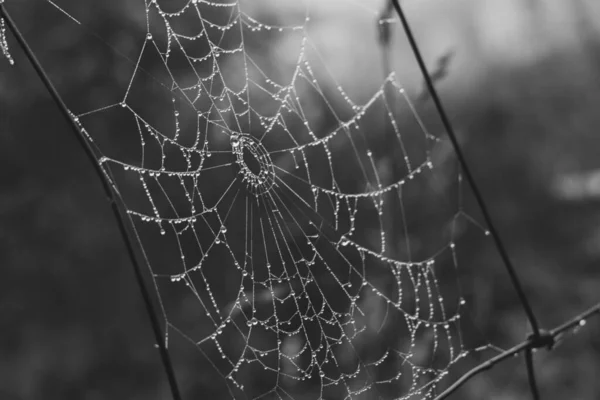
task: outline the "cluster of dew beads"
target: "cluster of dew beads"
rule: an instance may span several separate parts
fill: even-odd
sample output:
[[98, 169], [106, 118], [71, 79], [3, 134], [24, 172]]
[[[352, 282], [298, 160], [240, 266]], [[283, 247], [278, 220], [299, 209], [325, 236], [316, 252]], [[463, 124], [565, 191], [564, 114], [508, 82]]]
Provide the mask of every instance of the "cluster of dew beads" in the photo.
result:
[[[7, 42], [5, 23], [3, 18], [0, 18], [0, 49], [3, 55], [8, 61], [10, 65], [14, 65], [14, 60], [11, 55], [9, 51], [8, 40]], [[0, 0], [0, 4], [3, 3], [3, 0]]]
[[272, 160], [268, 152], [262, 144], [250, 135], [239, 134], [232, 134], [230, 140], [232, 151], [236, 155], [237, 163], [240, 168], [239, 172], [242, 176], [243, 181], [247, 184], [249, 190], [256, 195], [261, 195], [269, 191], [274, 184], [275, 178], [275, 172]]

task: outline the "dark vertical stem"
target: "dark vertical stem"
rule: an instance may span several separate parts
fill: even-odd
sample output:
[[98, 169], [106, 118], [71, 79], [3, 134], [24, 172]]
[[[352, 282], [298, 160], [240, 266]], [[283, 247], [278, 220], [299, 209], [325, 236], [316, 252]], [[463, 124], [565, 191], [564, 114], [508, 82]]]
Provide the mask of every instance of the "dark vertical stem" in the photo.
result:
[[35, 55], [9, 14], [4, 5], [0, 2], [0, 18], [3, 18], [38, 75], [71, 128], [77, 140], [85, 152], [101, 182], [106, 195], [109, 201], [121, 235], [126, 247], [127, 252], [134, 270], [135, 277], [141, 292], [144, 302], [160, 352], [161, 357], [168, 379], [172, 395], [174, 400], [181, 400], [180, 394], [171, 360], [164, 340], [164, 336], [149, 292], [144, 282], [142, 270], [136, 256], [132, 240], [127, 230], [125, 219], [121, 210], [114, 191], [98, 162], [93, 150], [59, 94]]
[[488, 211], [486, 204], [472, 174], [460, 147], [457, 138], [427, 69], [407, 19], [399, 3], [399, 0], [390, 0], [392, 3], [400, 19], [407, 37], [428, 89], [442, 121], [444, 127], [451, 141], [464, 174], [472, 189], [475, 198], [480, 208], [487, 226], [506, 268], [528, 318], [535, 336], [539, 336], [539, 325], [519, 280], [514, 267], [509, 257], [504, 245]]
[[532, 354], [533, 350], [532, 348], [527, 348], [525, 352], [525, 359], [528, 377], [529, 382], [533, 400], [539, 400], [540, 398], [539, 391], [537, 385], [534, 368], [533, 363], [533, 358]]

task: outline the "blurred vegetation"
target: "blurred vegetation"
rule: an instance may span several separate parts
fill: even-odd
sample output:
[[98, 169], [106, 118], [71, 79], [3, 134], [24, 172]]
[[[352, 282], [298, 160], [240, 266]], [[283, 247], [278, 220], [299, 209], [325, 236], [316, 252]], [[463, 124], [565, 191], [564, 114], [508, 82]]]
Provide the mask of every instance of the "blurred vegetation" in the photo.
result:
[[[3, 273], [0, 282], [0, 399], [157, 399], [170, 398], [143, 305], [118, 232], [96, 176], [41, 83], [9, 34], [8, 38], [16, 64], [13, 68], [0, 59], [0, 265]], [[485, 43], [467, 39], [468, 49], [458, 46], [440, 89], [459, 131], [462, 145], [542, 325], [550, 328], [600, 300], [598, 260], [600, 256], [600, 189], [596, 177], [600, 170], [600, 136], [596, 132], [600, 119], [600, 40], [593, 25], [581, 23], [574, 44], [545, 50], [521, 63], [491, 57]], [[96, 104], [117, 102], [130, 76], [140, 40], [145, 36], [145, 22], [136, 1], [60, 2], [85, 25], [79, 28], [46, 2], [35, 1], [9, 2], [7, 6], [67, 103], [79, 109], [90, 109]], [[491, 241], [468, 228], [459, 240], [459, 270], [462, 289], [476, 327], [465, 327], [467, 337], [505, 347], [522, 340], [528, 332], [528, 324]], [[536, 369], [543, 399], [592, 399], [600, 397], [600, 320], [590, 320], [585, 328], [550, 353], [536, 352]], [[523, 361], [515, 359], [475, 378], [455, 397], [467, 399], [511, 399], [530, 398]], [[193, 398], [220, 398], [222, 394], [209, 377], [186, 360], [175, 365], [184, 391]], [[249, 45], [268, 61], [282, 44], [266, 36], [264, 42]], [[119, 139], [119, 119], [97, 123], [96, 129], [113, 141]], [[426, 101], [418, 106], [432, 132], [440, 127], [432, 105]], [[446, 163], [448, 181], [456, 177], [456, 166], [442, 151], [435, 156]], [[478, 71], [469, 82], [459, 68], [477, 62]], [[465, 188], [465, 208], [477, 217], [477, 208]], [[424, 43], [431, 43], [437, 35], [426, 36], [427, 25], [416, 27]], [[362, 81], [351, 89], [366, 91], [369, 83], [350, 75], [349, 80]], [[381, 169], [393, 164], [393, 155], [381, 155]], [[321, 33], [325, 34], [338, 24], [321, 23]], [[340, 172], [341, 179], [352, 183], [352, 171]], [[259, 390], [264, 381], [247, 379]], [[264, 14], [285, 20], [269, 8]], [[414, 76], [413, 87], [420, 88], [420, 80]], [[322, 118], [322, 129], [327, 130], [327, 116]], [[316, 397], [306, 387], [306, 399]], [[427, 21], [428, 13], [422, 13], [418, 20]], [[426, 232], [429, 221], [423, 221], [421, 230]], [[430, 46], [424, 51], [436, 60]], [[382, 139], [378, 150], [386, 150]]]

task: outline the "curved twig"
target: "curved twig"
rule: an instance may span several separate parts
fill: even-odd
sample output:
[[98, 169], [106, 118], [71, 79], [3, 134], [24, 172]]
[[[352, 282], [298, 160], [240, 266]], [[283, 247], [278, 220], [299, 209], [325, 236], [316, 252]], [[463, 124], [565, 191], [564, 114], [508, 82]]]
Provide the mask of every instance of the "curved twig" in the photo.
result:
[[148, 313], [154, 334], [168, 379], [172, 395], [174, 400], [181, 400], [181, 397], [171, 361], [164, 339], [161, 327], [148, 290], [144, 282], [142, 270], [135, 254], [133, 242], [127, 230], [125, 219], [119, 206], [118, 197], [97, 161], [97, 157], [78, 124], [75, 120], [35, 55], [0, 0], [0, 17], [5, 19], [7, 25], [43, 83], [74, 133], [77, 140], [85, 152], [101, 182], [105, 193], [109, 201], [121, 235], [126, 247], [129, 258], [133, 267], [135, 276], [143, 298], [146, 309]]

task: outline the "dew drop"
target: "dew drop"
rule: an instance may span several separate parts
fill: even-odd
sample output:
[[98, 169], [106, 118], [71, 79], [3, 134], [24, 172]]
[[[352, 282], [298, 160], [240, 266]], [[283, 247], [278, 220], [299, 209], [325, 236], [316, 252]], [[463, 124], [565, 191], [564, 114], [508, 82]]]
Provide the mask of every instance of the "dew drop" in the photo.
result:
[[231, 140], [231, 145], [233, 149], [237, 149], [240, 145], [240, 141], [238, 136], [236, 135], [232, 135]]

